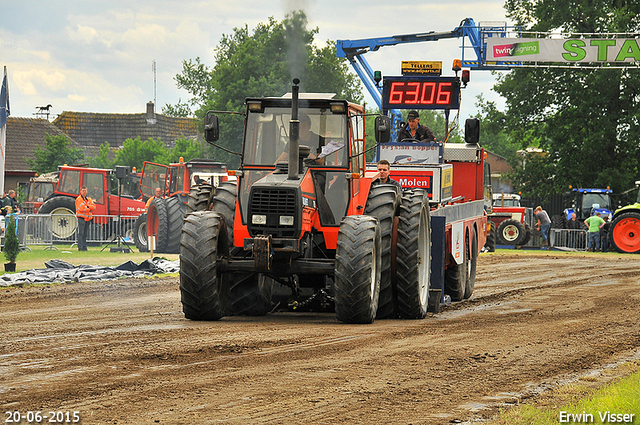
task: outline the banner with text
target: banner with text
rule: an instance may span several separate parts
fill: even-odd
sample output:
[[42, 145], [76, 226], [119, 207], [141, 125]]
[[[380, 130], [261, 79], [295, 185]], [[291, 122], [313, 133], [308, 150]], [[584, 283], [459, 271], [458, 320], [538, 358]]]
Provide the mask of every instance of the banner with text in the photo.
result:
[[621, 62], [635, 62], [640, 61], [640, 49], [639, 40], [634, 38], [622, 39], [540, 39], [512, 38], [488, 38], [487, 43], [487, 49], [486, 62], [512, 60], [523, 62], [544, 62], [567, 63], [594, 62], [610, 63]]

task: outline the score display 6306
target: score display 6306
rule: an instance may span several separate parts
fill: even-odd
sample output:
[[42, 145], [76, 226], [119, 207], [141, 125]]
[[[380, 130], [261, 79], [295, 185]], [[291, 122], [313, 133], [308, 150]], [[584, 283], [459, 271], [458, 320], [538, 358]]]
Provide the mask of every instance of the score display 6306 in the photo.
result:
[[459, 107], [460, 85], [459, 78], [452, 77], [400, 76], [402, 77], [384, 77], [383, 82], [383, 98], [382, 105], [383, 109], [456, 109]]

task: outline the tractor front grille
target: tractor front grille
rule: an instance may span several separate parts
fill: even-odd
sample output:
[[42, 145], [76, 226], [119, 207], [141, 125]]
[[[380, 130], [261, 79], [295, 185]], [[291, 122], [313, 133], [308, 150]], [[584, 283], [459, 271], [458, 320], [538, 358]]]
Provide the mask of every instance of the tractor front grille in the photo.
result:
[[[295, 230], [300, 227], [299, 208], [300, 203], [297, 199], [296, 191], [289, 189], [259, 188], [253, 188], [250, 198], [248, 224], [249, 230], [252, 235], [271, 235], [274, 237], [294, 237], [298, 234], [300, 230]], [[280, 216], [289, 216], [294, 217], [294, 225], [280, 225]], [[252, 219], [253, 215], [261, 215], [266, 216], [266, 224], [253, 224]]]

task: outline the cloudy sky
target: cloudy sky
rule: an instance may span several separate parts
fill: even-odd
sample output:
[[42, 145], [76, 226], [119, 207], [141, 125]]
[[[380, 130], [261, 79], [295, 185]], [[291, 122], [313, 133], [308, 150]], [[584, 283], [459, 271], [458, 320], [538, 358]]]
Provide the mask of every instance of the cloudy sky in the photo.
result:
[[[0, 65], [8, 68], [11, 114], [15, 117], [33, 117], [37, 107], [51, 104], [52, 118], [64, 111], [119, 113], [140, 113], [145, 111], [146, 103], [154, 99], [154, 76], [151, 63], [156, 60], [157, 78], [157, 108], [189, 99], [188, 93], [177, 88], [174, 78], [181, 70], [183, 60], [200, 57], [203, 63], [212, 67], [215, 49], [223, 34], [232, 34], [234, 28], [248, 25], [250, 30], [270, 17], [282, 20], [287, 11], [301, 9], [307, 13], [310, 28], [318, 27], [317, 44], [324, 44], [327, 40], [367, 38], [434, 31], [451, 31], [466, 17], [472, 18], [477, 22], [506, 21], [502, 0], [468, 0], [447, 2], [439, 0], [302, 0], [246, 1], [220, 0], [108, 0], [66, 0], [62, 1], [24, 0], [0, 0]], [[401, 60], [443, 61], [443, 75], [452, 75], [450, 68], [453, 59], [461, 56], [461, 38], [386, 47], [365, 56], [373, 68], [387, 75], [399, 75]], [[461, 122], [475, 111], [476, 96], [481, 93], [486, 99], [502, 101], [491, 89], [496, 79], [489, 71], [476, 71], [468, 88], [463, 91]]]

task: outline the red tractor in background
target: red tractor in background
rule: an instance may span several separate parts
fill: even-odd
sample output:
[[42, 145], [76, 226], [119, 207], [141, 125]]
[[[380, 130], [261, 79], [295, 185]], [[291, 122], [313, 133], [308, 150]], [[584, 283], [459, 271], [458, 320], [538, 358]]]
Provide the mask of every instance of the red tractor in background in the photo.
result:
[[21, 212], [25, 214], [36, 214], [46, 198], [53, 193], [58, 181], [59, 171], [55, 172], [47, 173], [31, 178], [26, 186], [25, 195], [25, 201], [21, 206]]
[[516, 194], [502, 193], [493, 195], [492, 211], [488, 214], [491, 222], [491, 234], [488, 238], [486, 246], [490, 252], [495, 251], [496, 245], [510, 245], [517, 246], [526, 245], [532, 237], [531, 222], [533, 218], [533, 212], [531, 208], [527, 208], [520, 206], [520, 195]]
[[[380, 175], [375, 171], [366, 171], [364, 143], [364, 108], [346, 101], [312, 95], [298, 96], [298, 80], [294, 79], [292, 94], [281, 98], [247, 98], [241, 169], [236, 171], [237, 181], [222, 183], [215, 191], [203, 185], [192, 189], [180, 243], [180, 286], [183, 309], [186, 317], [193, 320], [217, 320], [226, 315], [242, 314], [263, 315], [271, 311], [274, 285], [289, 289], [291, 305], [302, 305], [315, 298], [334, 306], [338, 320], [349, 323], [371, 323], [377, 318], [422, 319], [429, 309], [439, 307], [444, 288], [456, 300], [472, 296], [478, 249], [485, 243], [486, 221], [483, 205], [483, 155], [476, 143], [462, 149], [464, 158], [456, 164], [409, 165], [417, 183], [401, 191], [393, 185], [371, 185]], [[215, 145], [220, 131], [217, 114], [208, 113], [205, 118], [205, 140]], [[379, 115], [376, 119], [376, 138], [381, 144], [390, 141], [390, 119]], [[471, 181], [456, 180], [455, 170], [467, 178]], [[301, 298], [305, 289], [313, 293], [308, 299]]]
[[[141, 253], [149, 251], [148, 236], [155, 236], [155, 247], [154, 252], [165, 253], [178, 253], [183, 219], [186, 209], [186, 205], [191, 187], [201, 184], [206, 184], [212, 187], [216, 187], [222, 182], [227, 180], [227, 174], [226, 165], [206, 159], [193, 159], [186, 162], [181, 157], [179, 162], [168, 166], [145, 161], [143, 167], [139, 187], [144, 202], [153, 197], [146, 212], [139, 216], [135, 222], [133, 235], [136, 246]], [[163, 195], [162, 199], [154, 196], [156, 188], [160, 188]]]
[[[65, 165], [60, 167], [59, 177], [54, 191], [45, 200], [39, 209], [37, 214], [52, 214], [52, 234], [56, 240], [75, 240], [75, 232], [77, 228], [77, 221], [75, 210], [75, 200], [79, 194], [80, 186], [88, 186], [88, 196], [94, 200], [96, 208], [93, 212], [95, 217], [94, 224], [102, 225], [113, 219], [99, 216], [117, 216], [123, 220], [122, 233], [131, 233], [135, 219], [144, 211], [144, 203], [138, 199], [140, 195], [138, 191], [139, 176], [135, 173], [128, 172], [128, 167], [117, 167], [117, 173], [123, 172], [121, 176], [117, 176], [114, 170]], [[118, 189], [119, 179], [122, 185], [122, 190]]]

